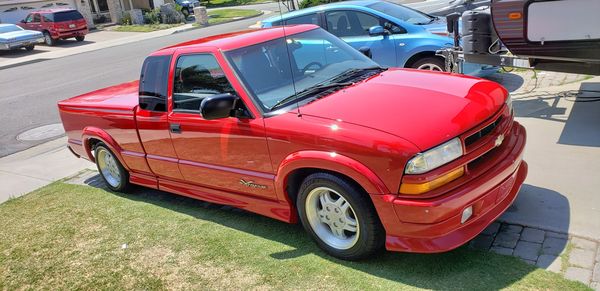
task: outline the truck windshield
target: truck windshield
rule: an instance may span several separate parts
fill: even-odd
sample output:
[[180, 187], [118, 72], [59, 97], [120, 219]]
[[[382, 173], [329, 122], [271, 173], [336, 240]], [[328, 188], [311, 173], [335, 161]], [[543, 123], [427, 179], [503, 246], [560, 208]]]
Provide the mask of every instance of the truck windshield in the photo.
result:
[[297, 101], [295, 97], [309, 97], [305, 94], [296, 94], [296, 92], [306, 92], [311, 88], [325, 88], [319, 85], [325, 85], [329, 88], [332, 84], [326, 85], [328, 81], [335, 80], [351, 71], [355, 72], [362, 69], [380, 68], [377, 64], [336, 37], [321, 29], [316, 29], [261, 43], [227, 52], [226, 56], [246, 86], [257, 99], [265, 111], [270, 111], [287, 104]]

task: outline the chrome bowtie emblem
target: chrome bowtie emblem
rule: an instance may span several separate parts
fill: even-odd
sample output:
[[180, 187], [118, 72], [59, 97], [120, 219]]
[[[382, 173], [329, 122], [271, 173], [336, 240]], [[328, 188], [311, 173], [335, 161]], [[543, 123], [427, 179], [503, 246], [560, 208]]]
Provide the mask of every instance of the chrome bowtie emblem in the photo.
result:
[[498, 136], [495, 141], [495, 147], [499, 147], [503, 142], [504, 138], [504, 135], [502, 134]]

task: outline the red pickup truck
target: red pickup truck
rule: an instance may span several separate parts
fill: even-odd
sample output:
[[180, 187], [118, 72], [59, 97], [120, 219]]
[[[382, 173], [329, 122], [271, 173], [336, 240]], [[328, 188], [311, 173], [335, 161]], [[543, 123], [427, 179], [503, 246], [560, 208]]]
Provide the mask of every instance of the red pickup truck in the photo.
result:
[[514, 120], [509, 93], [497, 83], [472, 77], [407, 69], [385, 69], [325, 31], [313, 25], [301, 25], [240, 32], [204, 38], [162, 49], [150, 55], [143, 64], [140, 80], [103, 89], [59, 102], [59, 110], [68, 138], [68, 146], [75, 155], [95, 162], [108, 187], [115, 191], [125, 191], [131, 183], [216, 203], [230, 205], [290, 223], [300, 220], [311, 237], [329, 254], [344, 259], [363, 258], [384, 247], [388, 250], [425, 253], [451, 250], [472, 239], [506, 210], [514, 200], [527, 174], [527, 165], [522, 159], [526, 136], [524, 128]]

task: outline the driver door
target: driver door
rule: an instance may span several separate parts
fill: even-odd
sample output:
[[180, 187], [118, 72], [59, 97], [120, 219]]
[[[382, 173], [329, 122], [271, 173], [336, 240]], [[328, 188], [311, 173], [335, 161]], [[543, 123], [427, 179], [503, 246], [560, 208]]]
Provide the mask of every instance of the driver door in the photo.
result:
[[397, 66], [396, 57], [396, 47], [393, 39], [388, 35], [373, 36], [369, 35], [369, 28], [376, 26], [384, 26], [384, 21], [378, 17], [366, 13], [353, 10], [336, 10], [325, 12], [325, 16], [327, 25], [327, 30], [331, 33], [337, 36], [356, 49], [363, 47], [368, 47], [371, 51], [373, 60], [383, 66], [393, 67]]
[[264, 124], [262, 118], [238, 118], [234, 117], [212, 120], [207, 120], [202, 117], [199, 110], [203, 98], [226, 93], [237, 95], [214, 55], [210, 53], [199, 53], [197, 54], [184, 54], [177, 56], [172, 93], [171, 112], [169, 116], [170, 133], [174, 148], [178, 157], [180, 170], [185, 180], [189, 183], [205, 187], [267, 198], [276, 199], [273, 181], [274, 176], [267, 145]]

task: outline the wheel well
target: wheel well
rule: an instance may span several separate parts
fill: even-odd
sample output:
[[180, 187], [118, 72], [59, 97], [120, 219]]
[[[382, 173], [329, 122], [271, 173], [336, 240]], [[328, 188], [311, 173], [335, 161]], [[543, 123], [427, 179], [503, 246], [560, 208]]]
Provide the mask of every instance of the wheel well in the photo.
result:
[[345, 180], [361, 191], [366, 195], [368, 195], [362, 186], [350, 177], [341, 173], [333, 171], [317, 168], [301, 168], [293, 171], [288, 175], [286, 183], [286, 192], [289, 198], [293, 205], [295, 205], [298, 192], [305, 178], [312, 174], [317, 173], [328, 173], [339, 177]]
[[92, 155], [94, 151], [96, 146], [101, 142], [99, 139], [91, 138], [88, 141], [89, 148], [92, 153]]
[[418, 60], [429, 57], [443, 58], [435, 55], [435, 52], [431, 51], [423, 51], [425, 52], [420, 52], [410, 57], [406, 62], [404, 66], [406, 68], [411, 68], [413, 64], [417, 62]]

